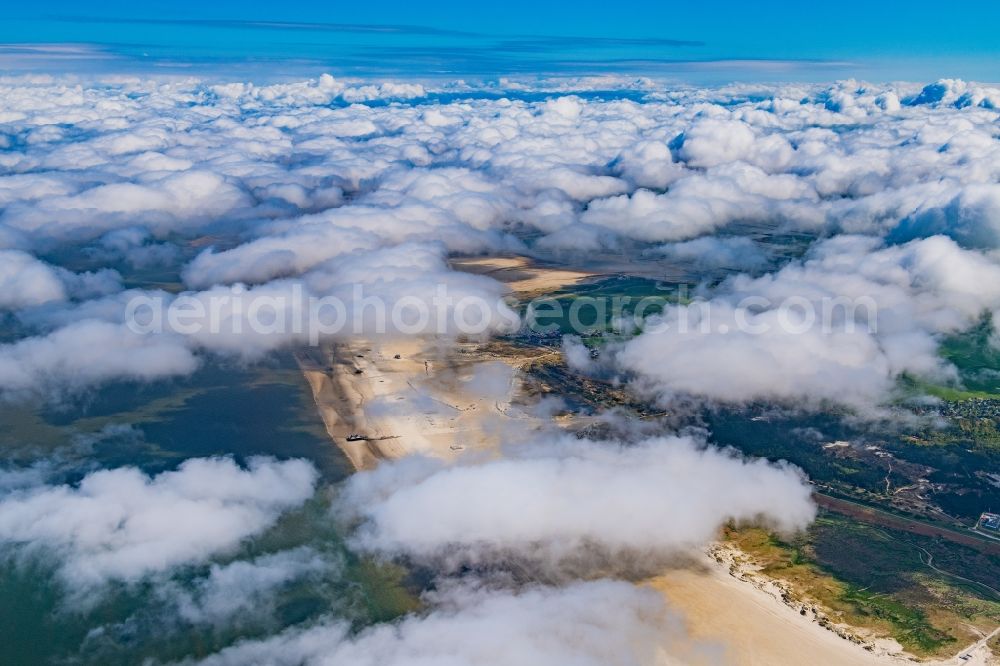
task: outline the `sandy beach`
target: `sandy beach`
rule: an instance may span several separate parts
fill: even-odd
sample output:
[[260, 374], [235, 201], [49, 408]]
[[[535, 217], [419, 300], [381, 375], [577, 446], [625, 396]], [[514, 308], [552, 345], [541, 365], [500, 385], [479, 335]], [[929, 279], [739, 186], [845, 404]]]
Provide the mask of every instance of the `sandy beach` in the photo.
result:
[[[417, 453], [449, 459], [471, 452], [488, 455], [503, 437], [519, 432], [527, 434], [544, 426], [541, 421], [522, 410], [514, 401], [522, 387], [516, 360], [497, 359], [481, 353], [477, 344], [459, 344], [412, 337], [375, 342], [358, 340], [300, 352], [297, 357], [330, 438], [344, 453], [356, 470], [372, 469], [380, 461]], [[728, 663], [738, 666], [863, 666], [894, 666], [919, 663], [892, 641], [865, 636], [848, 627], [822, 627], [814, 616], [782, 600], [782, 587], [754, 573], [730, 546], [717, 545], [694, 566], [670, 570], [650, 581], [684, 617], [692, 637], [723, 646]], [[985, 639], [961, 650], [948, 660], [918, 662], [946, 666], [987, 666], [999, 663], [991, 654]]]
[[999, 662], [992, 655], [986, 644], [997, 632], [974, 644], [957, 651], [953, 657], [943, 660], [918, 660], [905, 652], [894, 640], [860, 635], [850, 627], [822, 627], [809, 611], [804, 616], [796, 606], [782, 601], [780, 587], [733, 562], [730, 556], [735, 552], [727, 546], [716, 546], [695, 566], [672, 570], [650, 581], [650, 585], [664, 594], [668, 601], [684, 615], [692, 637], [720, 644], [725, 648], [727, 662], [736, 666], [800, 666], [804, 664], [819, 666], [896, 666], [919, 663], [935, 666], [994, 666]]
[[[470, 452], [488, 455], [503, 435], [540, 429], [542, 423], [513, 403], [521, 387], [516, 361], [505, 362], [477, 353], [477, 346], [449, 344], [445, 349], [431, 339], [409, 338], [377, 342], [359, 340], [299, 353], [298, 358], [330, 437], [357, 470], [372, 469], [380, 460], [418, 453], [449, 459]], [[894, 665], [918, 663], [892, 641], [862, 636], [848, 627], [823, 628], [810, 613], [804, 615], [781, 599], [782, 588], [754, 574], [729, 546], [716, 546], [693, 566], [670, 570], [650, 581], [684, 617], [692, 637], [723, 646], [728, 662], [737, 666], [831, 666]], [[919, 663], [953, 666], [997, 664], [983, 640], [962, 650], [949, 660]]]
[[[518, 404], [523, 390], [519, 359], [484, 354], [482, 344], [406, 336], [378, 341], [354, 339], [298, 352], [297, 358], [329, 435], [357, 470], [371, 469], [380, 461], [417, 453], [449, 459], [469, 453], [489, 455], [502, 439], [538, 430], [545, 424]], [[821, 626], [816, 615], [784, 600], [780, 584], [757, 575], [731, 546], [719, 544], [690, 567], [672, 569], [649, 581], [684, 617], [692, 637], [723, 647], [727, 662], [736, 666], [887, 666], [920, 663], [947, 666], [984, 666], [997, 664], [986, 644], [997, 632], [941, 661], [918, 661], [892, 640], [873, 638], [849, 627]], [[592, 274], [562, 269], [540, 268], [524, 257], [459, 258], [452, 262], [456, 269], [495, 277], [521, 297], [548, 293], [589, 278]]]
[[649, 583], [663, 593], [672, 605], [683, 614], [693, 637], [719, 643], [725, 647], [727, 662], [738, 666], [800, 666], [804, 664], [831, 666], [853, 666], [906, 663], [905, 660], [874, 654], [824, 628], [793, 610], [768, 593], [729, 575], [725, 568], [706, 557], [703, 566], [672, 570]]
[[542, 424], [511, 403], [522, 387], [516, 366], [475, 352], [477, 345], [448, 342], [446, 350], [435, 339], [411, 337], [376, 342], [357, 340], [299, 353], [297, 357], [329, 435], [358, 470], [369, 469], [380, 459], [393, 459], [417, 453], [449, 459], [467, 451], [486, 451], [499, 443], [501, 435], [540, 428]]

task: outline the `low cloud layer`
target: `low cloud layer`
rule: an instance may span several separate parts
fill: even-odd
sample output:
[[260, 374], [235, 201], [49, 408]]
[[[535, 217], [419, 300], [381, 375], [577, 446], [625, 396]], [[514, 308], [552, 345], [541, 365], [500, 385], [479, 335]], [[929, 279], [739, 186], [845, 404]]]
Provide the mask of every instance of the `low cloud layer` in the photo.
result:
[[830, 401], [862, 407], [886, 401], [894, 387], [896, 379], [904, 373], [945, 382], [956, 380], [956, 370], [938, 357], [937, 348], [943, 336], [964, 331], [1000, 307], [1000, 266], [989, 253], [963, 249], [942, 235], [888, 247], [874, 237], [842, 236], [817, 244], [803, 261], [792, 263], [774, 273], [755, 278], [744, 275], [733, 276], [709, 293], [707, 300], [667, 308], [642, 334], [608, 353], [616, 367], [633, 375], [636, 387], [663, 400], [686, 394], [730, 402], [776, 400], [793, 403]]
[[520, 666], [524, 664], [577, 664], [581, 666], [610, 666], [694, 664], [720, 663], [719, 649], [696, 644], [684, 635], [681, 619], [667, 608], [660, 593], [617, 581], [580, 582], [561, 588], [530, 588], [517, 592], [466, 584], [449, 586], [428, 598], [432, 609], [424, 614], [408, 616], [396, 623], [376, 626], [352, 635], [345, 623], [326, 623], [308, 628], [295, 628], [265, 639], [240, 643], [197, 663], [201, 666], [234, 666], [253, 663], [281, 666], [349, 663], [359, 666], [398, 666], [421, 663], [449, 666]]
[[647, 250], [647, 255], [655, 257], [663, 257], [695, 270], [708, 271], [719, 269], [727, 269], [735, 271], [758, 271], [768, 265], [769, 257], [767, 250], [751, 239], [744, 237], [723, 237], [706, 236], [693, 240], [666, 244]]
[[731, 452], [704, 446], [690, 437], [655, 438], [632, 445], [588, 441], [566, 436], [507, 448], [501, 460], [464, 460], [452, 465], [434, 459], [412, 458], [380, 465], [376, 470], [355, 475], [347, 482], [340, 504], [363, 520], [353, 540], [355, 547], [368, 551], [442, 563], [451, 567], [512, 557], [549, 563], [581, 557], [592, 547], [607, 554], [675, 555], [689, 553], [712, 540], [726, 521], [758, 521], [788, 533], [806, 526], [815, 515], [809, 488], [800, 472], [789, 466], [745, 460]]
[[[888, 230], [900, 225], [935, 225], [938, 231], [988, 243], [995, 195], [995, 90], [949, 80], [919, 89], [843, 83], [824, 88], [807, 86], [669, 90], [647, 85], [639, 101], [590, 101], [566, 95], [538, 103], [515, 99], [524, 89], [510, 84], [511, 99], [491, 99], [465, 87], [466, 100], [444, 103], [403, 95], [392, 105], [329, 106], [346, 85], [325, 77], [314, 81], [266, 86], [120, 80], [102, 86], [82, 87], [58, 80], [7, 79], [3, 85], [4, 179], [0, 186], [1, 222], [8, 245], [39, 247], [81, 241], [124, 228], [144, 228], [158, 236], [238, 228], [252, 244], [231, 257], [268, 254], [267, 236], [278, 236], [288, 244], [271, 250], [300, 256], [298, 270], [325, 252], [331, 257], [363, 239], [400, 241], [433, 238], [467, 250], [500, 246], [513, 224], [524, 223], [548, 234], [572, 225], [601, 225], [620, 235], [638, 239], [682, 240], [705, 234], [732, 221], [783, 221], [792, 227]], [[321, 249], [314, 241], [357, 233], [342, 249]], [[192, 270], [192, 280], [210, 287], [211, 273]], [[399, 85], [369, 86], [375, 100]]]
[[[649, 81], [602, 79], [476, 87], [466, 84], [348, 83], [325, 76], [315, 80], [271, 85], [118, 78], [88, 86], [69, 79], [7, 78], [0, 85], [0, 307], [30, 324], [0, 346], [0, 380], [8, 397], [54, 397], [117, 379], [144, 380], [191, 373], [206, 353], [250, 358], [303, 341], [297, 334], [179, 335], [176, 329], [154, 342], [119, 327], [127, 298], [163, 297], [146, 276], [120, 278], [119, 272], [169, 270], [168, 289], [202, 301], [221, 288], [243, 285], [264, 299], [298, 288], [313, 298], [336, 297], [353, 310], [361, 301], [348, 287], [361, 283], [390, 306], [402, 299], [431, 300], [439, 284], [496, 304], [504, 289], [488, 278], [454, 274], [447, 262], [451, 253], [513, 253], [571, 257], [582, 262], [627, 247], [652, 262], [680, 263], [695, 270], [763, 271], [781, 261], [741, 235], [749, 227], [757, 236], [863, 234], [898, 244], [942, 234], [966, 249], [994, 252], [998, 247], [997, 90], [951, 79], [926, 86], [877, 86], [848, 81], [828, 86], [734, 86], [712, 89], [671, 89]], [[500, 330], [511, 314], [498, 305], [485, 332]], [[606, 98], [571, 94], [591, 86], [622, 91]], [[89, 364], [74, 340], [86, 337], [97, 361]], [[125, 349], [117, 362], [102, 351]], [[676, 387], [703, 390], [683, 379]]]
[[116, 270], [109, 269], [77, 274], [41, 261], [29, 253], [16, 250], [0, 250], [0, 310], [16, 310], [50, 303], [66, 301], [70, 298], [84, 299], [98, 297], [121, 290], [120, 276]]
[[[45, 77], [0, 78], [0, 398], [57, 401], [117, 381], [146, 382], [192, 374], [213, 355], [250, 363], [279, 350], [336, 338], [343, 330], [316, 329], [296, 298], [339, 302], [352, 335], [454, 335], [462, 299], [487, 303], [479, 336], [509, 331], [520, 322], [496, 279], [453, 270], [455, 255], [522, 255], [602, 272], [639, 261], [646, 276], [686, 274], [698, 283], [695, 301], [672, 302], [634, 338], [592, 351], [574, 342], [563, 347], [571, 367], [614, 374], [649, 401], [668, 403], [679, 397], [738, 403], [761, 400], [811, 407], [833, 401], [860, 410], [888, 401], [902, 375], [955, 383], [958, 372], [937, 355], [940, 341], [1000, 311], [1000, 90], [969, 83], [736, 86], [702, 89], [605, 78], [489, 85], [344, 82], [327, 77], [273, 85], [117, 77], [97, 82]], [[319, 618], [222, 649], [204, 664], [614, 664], [719, 663], [716, 651], [691, 642], [657, 593], [627, 583], [573, 578], [626, 572], [630, 564], [690, 553], [709, 542], [727, 521], [758, 522], [786, 532], [804, 528], [815, 516], [808, 481], [792, 466], [747, 459], [688, 436], [648, 437], [628, 445], [547, 434], [490, 458], [402, 459], [352, 477], [337, 493], [336, 516], [350, 525], [350, 546], [365, 555], [423, 563], [436, 578], [422, 611], [361, 630], [335, 618]], [[43, 467], [0, 478], [0, 548], [12, 558], [38, 558], [53, 566], [61, 586], [84, 594], [111, 583], [149, 582], [159, 603], [191, 626], [230, 627], [261, 612], [293, 581], [319, 579], [343, 564], [311, 544], [227, 562], [245, 540], [261, 534], [315, 494], [319, 474], [304, 461], [194, 459], [153, 477], [130, 467], [88, 473], [74, 485], [43, 484]], [[408, 303], [424, 305], [430, 318], [379, 332], [372, 301], [391, 311]], [[471, 393], [493, 395], [510, 384], [509, 368], [487, 366], [464, 382]], [[482, 581], [467, 572], [510, 573], [512, 562], [527, 578], [541, 564], [562, 587], [518, 586], [502, 575]], [[191, 565], [205, 574], [182, 580], [175, 573]], [[808, 311], [829, 317], [802, 327]], [[170, 315], [197, 313], [192, 327]], [[436, 302], [445, 287], [452, 302]]]
[[21, 321], [45, 332], [0, 346], [0, 397], [21, 398], [42, 395], [53, 398], [113, 380], [151, 380], [189, 374], [200, 366], [203, 354], [210, 353], [245, 360], [257, 360], [277, 349], [354, 335], [387, 336], [422, 334], [453, 336], [461, 332], [480, 334], [516, 329], [520, 318], [505, 302], [506, 288], [491, 278], [452, 271], [447, 264], [445, 247], [435, 243], [409, 243], [331, 260], [299, 277], [273, 280], [254, 287], [239, 285], [178, 293], [133, 289], [102, 298], [21, 312]]
[[244, 469], [229, 459], [188, 459], [176, 470], [149, 476], [129, 467], [93, 472], [74, 485], [44, 486], [15, 490], [0, 498], [0, 544], [19, 555], [57, 559], [59, 575], [75, 595], [110, 581], [133, 582], [181, 565], [202, 563], [212, 556], [230, 550], [244, 539], [271, 527], [283, 512], [303, 504], [313, 493], [318, 474], [310, 463], [299, 460], [279, 461], [255, 457]]
[[260, 556], [251, 560], [238, 560], [225, 564], [213, 564], [205, 577], [196, 580], [192, 586], [184, 586], [174, 581], [158, 586], [156, 594], [165, 603], [174, 617], [186, 623], [224, 626], [228, 623], [244, 623], [249, 618], [257, 618], [273, 611], [274, 594], [293, 582], [309, 578], [316, 585], [323, 577], [338, 573], [342, 568], [342, 562], [312, 548], [303, 546], [293, 549]]

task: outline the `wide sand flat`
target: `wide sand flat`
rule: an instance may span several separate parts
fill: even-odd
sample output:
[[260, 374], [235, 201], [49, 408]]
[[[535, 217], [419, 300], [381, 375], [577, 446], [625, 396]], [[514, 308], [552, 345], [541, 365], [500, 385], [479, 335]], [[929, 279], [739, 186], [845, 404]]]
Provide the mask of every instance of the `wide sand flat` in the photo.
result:
[[540, 266], [536, 265], [530, 258], [521, 256], [511, 257], [480, 257], [452, 259], [450, 263], [455, 270], [475, 274], [486, 275], [508, 285], [513, 292], [523, 297], [551, 294], [565, 287], [573, 285], [599, 274], [580, 270]]
[[393, 459], [416, 453], [449, 459], [468, 451], [487, 451], [498, 444], [502, 435], [538, 429], [542, 424], [511, 404], [521, 385], [516, 366], [474, 353], [476, 346], [463, 347], [451, 341], [444, 346], [433, 338], [412, 337], [379, 341], [355, 340], [299, 353], [299, 362], [330, 437], [344, 452], [356, 470], [369, 469], [380, 459]]

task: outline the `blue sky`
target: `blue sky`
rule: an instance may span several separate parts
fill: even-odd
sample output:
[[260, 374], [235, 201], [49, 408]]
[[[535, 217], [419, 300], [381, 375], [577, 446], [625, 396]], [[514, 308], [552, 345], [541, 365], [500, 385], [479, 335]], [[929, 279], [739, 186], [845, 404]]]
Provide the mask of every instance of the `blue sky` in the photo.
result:
[[[619, 72], [694, 79], [705, 78], [828, 79], [845, 77], [928, 80], [948, 76], [988, 81], [1000, 81], [1000, 42], [995, 33], [1000, 21], [1000, 2], [939, 3], [920, 0], [905, 2], [717, 2], [550, 2], [515, 0], [498, 3], [444, 1], [424, 4], [410, 2], [330, 3], [186, 0], [134, 2], [111, 0], [91, 5], [57, 0], [38, 4], [25, 3], [0, 9], [0, 42], [7, 44], [81, 44], [116, 58], [88, 60], [97, 68], [263, 67], [263, 63], [280, 63], [284, 72], [439, 76]], [[55, 66], [77, 67], [88, 58], [61, 58]], [[0, 66], [12, 67], [21, 51], [9, 49]], [[29, 68], [45, 60], [27, 58], [22, 66]]]

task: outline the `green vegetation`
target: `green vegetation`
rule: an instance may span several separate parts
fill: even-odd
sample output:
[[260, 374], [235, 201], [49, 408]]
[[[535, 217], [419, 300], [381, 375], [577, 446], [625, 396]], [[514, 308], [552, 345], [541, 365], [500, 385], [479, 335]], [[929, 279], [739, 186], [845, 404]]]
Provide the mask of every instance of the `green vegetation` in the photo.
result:
[[833, 622], [844, 623], [895, 638], [903, 647], [919, 656], [944, 656], [978, 639], [971, 627], [991, 631], [1000, 621], [1000, 595], [970, 579], [996, 581], [1000, 575], [1000, 559], [955, 544], [858, 523], [846, 517], [824, 512], [806, 534], [784, 541], [759, 529], [728, 530], [727, 538], [763, 567], [763, 573], [789, 583], [797, 599], [818, 604]]
[[578, 284], [534, 302], [534, 315], [539, 324], [552, 329], [560, 334], [577, 334], [597, 345], [606, 334], [633, 335], [636, 331], [627, 327], [623, 329], [620, 320], [624, 318], [631, 320], [637, 314], [647, 316], [659, 313], [666, 304], [686, 302], [685, 289], [680, 283], [666, 282], [636, 277], [616, 276], [588, 283]]
[[[731, 446], [749, 455], [774, 460], [786, 460], [802, 468], [814, 481], [858, 488], [871, 492], [882, 492], [885, 487], [886, 470], [866, 459], [837, 456], [832, 452], [823, 448], [824, 443], [838, 440], [851, 441], [861, 434], [835, 413], [804, 414], [792, 413], [774, 414], [765, 409], [745, 408], [716, 408], [703, 415], [713, 442], [722, 446]], [[816, 433], [823, 433], [819, 440]]]
[[850, 604], [856, 616], [887, 623], [891, 628], [891, 635], [905, 647], [917, 654], [932, 654], [940, 652], [942, 648], [956, 643], [956, 638], [944, 631], [937, 629], [928, 622], [926, 614], [923, 610], [907, 606], [889, 597], [852, 586], [848, 586], [840, 599], [844, 602]]
[[987, 313], [977, 324], [967, 331], [947, 337], [939, 346], [939, 356], [957, 368], [959, 376], [959, 385], [933, 383], [913, 376], [904, 374], [899, 381], [899, 396], [904, 400], [923, 395], [929, 395], [948, 402], [957, 402], [977, 399], [984, 400], [1000, 399], [1000, 345], [993, 329], [992, 317]]
[[938, 398], [947, 402], [956, 402], [977, 399], [1000, 399], [1000, 393], [978, 390], [969, 390], [946, 385], [933, 383], [904, 374], [900, 377], [899, 382], [900, 393], [905, 400], [918, 396], [927, 395]]
[[987, 313], [975, 327], [961, 334], [950, 337], [943, 342], [940, 349], [941, 356], [952, 363], [958, 368], [963, 385], [970, 391], [1000, 399], [1000, 347], [997, 343], [997, 334], [993, 330], [992, 319]]
[[418, 610], [420, 605], [419, 599], [410, 591], [406, 584], [407, 570], [396, 564], [375, 561], [368, 558], [350, 561], [345, 578], [356, 583], [364, 603], [362, 616], [366, 625], [376, 622], [385, 622], [393, 620], [407, 613]]
[[[939, 405], [928, 410], [934, 417], [906, 423], [883, 424], [852, 421], [831, 410], [819, 413], [780, 412], [763, 405], [735, 408], [714, 408], [701, 415], [714, 444], [733, 447], [749, 455], [789, 461], [802, 468], [815, 483], [845, 497], [874, 504], [887, 511], [900, 511], [936, 521], [945, 518], [930, 505], [935, 505], [957, 521], [971, 527], [982, 511], [1000, 508], [1000, 488], [995, 481], [1000, 472], [1000, 417], [1000, 401], [970, 400]], [[845, 444], [831, 447], [837, 441]]]
[[980, 448], [985, 448], [1000, 452], [1000, 428], [997, 421], [987, 419], [959, 418], [955, 420], [960, 430], [964, 436], [970, 439]]

